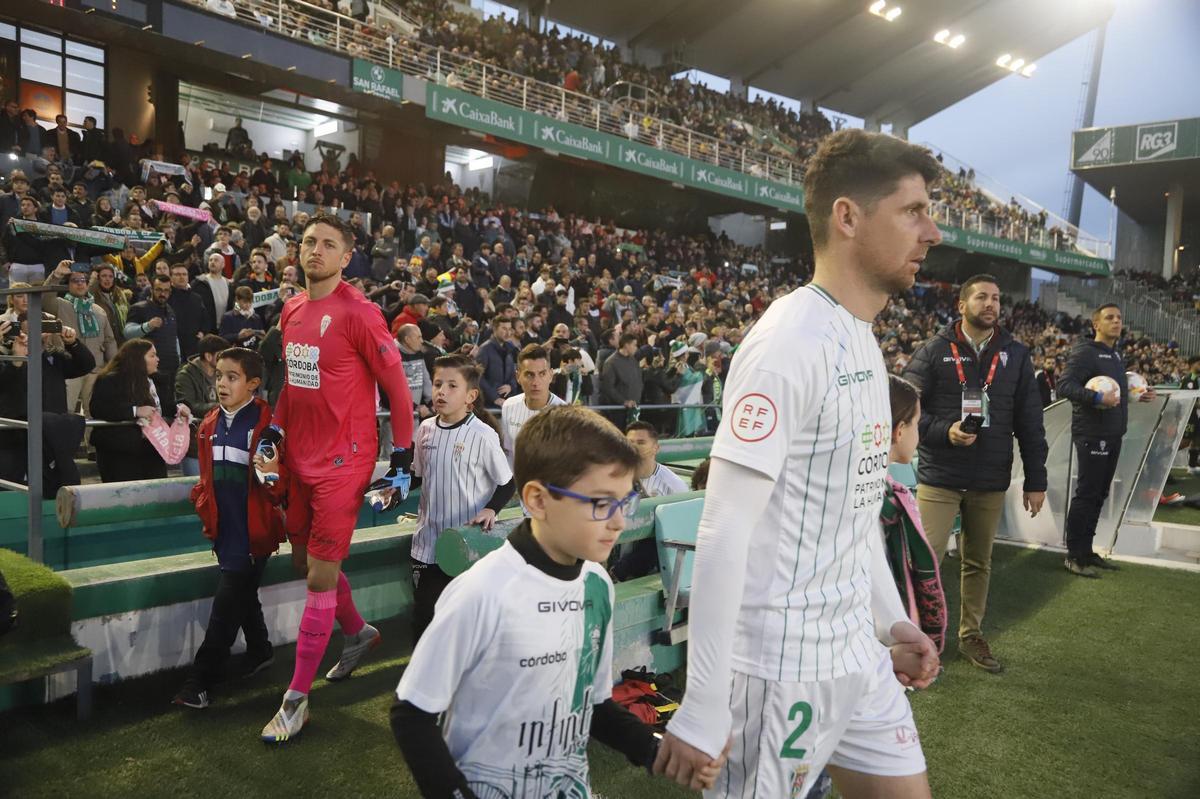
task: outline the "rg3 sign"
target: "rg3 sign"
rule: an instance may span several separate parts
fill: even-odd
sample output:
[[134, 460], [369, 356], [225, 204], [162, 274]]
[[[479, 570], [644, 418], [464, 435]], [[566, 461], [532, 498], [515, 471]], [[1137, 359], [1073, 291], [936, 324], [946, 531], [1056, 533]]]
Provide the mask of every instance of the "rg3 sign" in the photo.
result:
[[749, 393], [740, 398], [735, 404], [730, 420], [732, 432], [739, 440], [750, 443], [760, 441], [768, 437], [774, 432], [778, 419], [776, 406], [770, 398], [760, 393]]

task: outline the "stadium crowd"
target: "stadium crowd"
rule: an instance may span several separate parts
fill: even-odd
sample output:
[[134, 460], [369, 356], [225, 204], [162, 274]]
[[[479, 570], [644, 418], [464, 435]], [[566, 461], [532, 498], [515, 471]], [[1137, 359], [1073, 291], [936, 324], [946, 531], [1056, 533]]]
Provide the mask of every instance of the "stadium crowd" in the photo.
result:
[[[298, 156], [281, 169], [265, 157], [256, 170], [234, 171], [229, 162], [181, 156], [170, 162], [148, 145], [132, 145], [119, 130], [109, 139], [88, 120], [82, 137], [45, 131], [39, 156], [28, 160], [30, 174], [14, 169], [0, 198], [5, 281], [44, 277], [68, 288], [47, 310], [78, 333], [94, 364], [86, 377], [61, 375], [67, 390], [44, 409], [58, 413], [92, 412], [89, 402], [98, 376], [122, 369], [117, 349], [132, 339], [153, 342], [158, 360], [153, 403], [170, 414], [180, 401], [198, 417], [211, 406], [211, 357], [226, 344], [257, 348], [267, 360], [265, 394], [273, 400], [283, 375], [278, 322], [284, 300], [305, 287], [295, 241], [306, 220], [319, 209], [338, 209], [357, 230], [355, 253], [344, 277], [382, 308], [404, 355], [417, 408], [436, 356], [464, 351], [483, 365], [482, 393], [494, 409], [515, 389], [516, 354], [526, 344], [548, 345], [557, 384], [574, 401], [603, 406], [622, 425], [642, 415], [666, 435], [695, 435], [713, 431], [731, 353], [768, 303], [811, 278], [811, 265], [712, 236], [629, 229], [549, 208], [527, 210], [495, 205], [476, 190], [463, 191], [446, 177], [435, 186], [385, 184], [352, 156], [344, 169], [331, 162], [309, 174]], [[950, 286], [923, 283], [888, 307], [875, 324], [890, 369], [900, 374], [915, 349], [955, 315], [955, 294]], [[1051, 359], [1060, 369], [1072, 341], [1089, 323], [1023, 304], [1006, 309], [1005, 325], [1030, 346], [1039, 368]], [[1187, 372], [1185, 360], [1169, 345], [1141, 339], [1128, 344], [1129, 363], [1154, 383], [1175, 381]], [[28, 222], [130, 234], [122, 251], [96, 249], [83, 233], [79, 241], [41, 238]], [[151, 463], [146, 469], [102, 468], [104, 479], [127, 479], [164, 473], [150, 449], [136, 446]], [[0, 127], [0, 147], [24, 147], [19, 129]], [[28, 303], [12, 296], [2, 319], [16, 324]], [[20, 416], [25, 410], [12, 390], [6, 415]], [[237, 124], [226, 143], [250, 145]], [[669, 404], [696, 406], [680, 411], [652, 407]], [[50, 351], [67, 352], [55, 338]]]
[[[210, 11], [272, 28], [278, 22], [285, 31], [319, 46], [341, 48], [358, 57], [370, 57], [367, 41], [389, 41], [401, 53], [411, 38], [459, 57], [486, 64], [580, 94], [613, 101], [609, 113], [629, 137], [661, 147], [662, 139], [676, 134], [657, 130], [658, 119], [718, 141], [744, 147], [795, 161], [800, 168], [822, 138], [834, 130], [830, 119], [817, 109], [795, 110], [762, 95], [753, 100], [690, 81], [673, 63], [652, 68], [623, 58], [619, 49], [558, 28], [550, 21], [541, 32], [499, 15], [485, 18], [456, 8], [449, 0], [408, 0], [399, 4], [406, 18], [386, 15], [362, 0], [315, 0], [310, 6], [352, 17], [358, 23], [353, 35], [332, 37], [314, 24], [310, 10], [282, 5], [284, 20], [278, 21], [239, 0], [192, 0]], [[1046, 211], [1030, 212], [1014, 200], [1006, 202], [975, 187], [973, 171], [948, 172], [936, 200], [943, 204], [951, 224], [1012, 240], [1033, 241], [1062, 250], [1075, 249], [1076, 232], [1048, 224]], [[457, 66], [430, 77], [469, 90], [483, 83], [471, 66]], [[486, 79], [491, 96], [521, 96], [521, 87], [504, 74], [492, 74]], [[717, 152], [702, 138], [695, 143], [695, 157], [716, 160]], [[544, 113], [561, 115], [558, 101], [543, 109], [531, 98], [531, 107]], [[761, 173], [756, 164], [747, 171]]]

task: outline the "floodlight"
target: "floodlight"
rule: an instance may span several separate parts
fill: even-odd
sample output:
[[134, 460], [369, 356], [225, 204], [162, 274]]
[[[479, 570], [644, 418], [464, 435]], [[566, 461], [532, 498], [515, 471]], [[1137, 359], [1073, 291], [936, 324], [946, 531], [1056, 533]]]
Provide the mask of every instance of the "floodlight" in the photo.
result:
[[947, 29], [942, 29], [935, 34], [933, 38], [935, 42], [942, 44], [946, 43], [950, 36], [950, 31]]
[[1022, 71], [1021, 70], [1021, 75], [1025, 77], [1031, 77], [1033, 73], [1037, 67], [1037, 63], [1031, 63], [1026, 65]]
[[1002, 67], [1006, 67], [1012, 58], [1011, 54], [1006, 53], [1000, 56], [995, 62], [998, 66]]
[[948, 46], [953, 49], [957, 49], [959, 47], [965, 42], [966, 37], [962, 34], [958, 34], [952, 37], [948, 43]]
[[899, 6], [895, 6], [886, 12], [884, 16], [885, 19], [890, 22], [893, 21], [901, 15], [902, 10]]

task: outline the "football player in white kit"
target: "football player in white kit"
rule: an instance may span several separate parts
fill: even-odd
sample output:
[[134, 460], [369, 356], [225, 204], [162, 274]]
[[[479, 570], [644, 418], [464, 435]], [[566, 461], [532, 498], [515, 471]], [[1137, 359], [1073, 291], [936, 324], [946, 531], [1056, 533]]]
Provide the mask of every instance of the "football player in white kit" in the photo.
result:
[[[690, 617], [687, 693], [663, 740], [654, 770], [696, 788], [693, 771], [717, 756], [732, 736], [728, 765], [705, 797], [804, 797], [826, 766], [843, 796], [917, 799], [930, 796], [923, 754], [902, 683], [922, 688], [936, 676], [936, 647], [906, 618], [881, 545], [880, 512], [891, 437], [888, 374], [871, 325], [892, 294], [910, 289], [927, 251], [942, 239], [930, 214], [928, 188], [939, 176], [939, 166], [927, 150], [886, 135], [845, 129], [825, 139], [806, 170], [805, 201], [815, 252], [814, 281], [773, 303], [740, 346], [726, 384], [723, 421], [716, 436], [695, 561]], [[903, 645], [924, 654], [893, 666], [887, 645]]]

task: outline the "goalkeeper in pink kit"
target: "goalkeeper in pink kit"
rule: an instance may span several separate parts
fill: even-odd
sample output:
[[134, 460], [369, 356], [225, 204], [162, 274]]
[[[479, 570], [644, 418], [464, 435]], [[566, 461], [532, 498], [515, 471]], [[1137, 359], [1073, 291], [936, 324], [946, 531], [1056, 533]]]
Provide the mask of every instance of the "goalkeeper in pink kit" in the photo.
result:
[[287, 530], [297, 568], [306, 572], [308, 591], [298, 634], [294, 675], [278, 712], [262, 731], [262, 740], [281, 744], [300, 733], [308, 718], [308, 696], [336, 619], [345, 638], [340, 660], [327, 675], [328, 680], [345, 679], [380, 640], [380, 632], [363, 620], [352, 601], [350, 585], [339, 566], [348, 553], [359, 510], [375, 466], [378, 443], [375, 414], [377, 381], [391, 401], [394, 449], [387, 475], [369, 488], [382, 489], [391, 507], [407, 496], [413, 432], [411, 400], [399, 353], [380, 309], [340, 277], [350, 260], [354, 242], [352, 229], [338, 217], [322, 214], [311, 219], [303, 231], [299, 259], [308, 281], [308, 292], [286, 302], [280, 322], [287, 375], [270, 427], [265, 430], [253, 464], [263, 480], [277, 479], [278, 457], [288, 468]]

